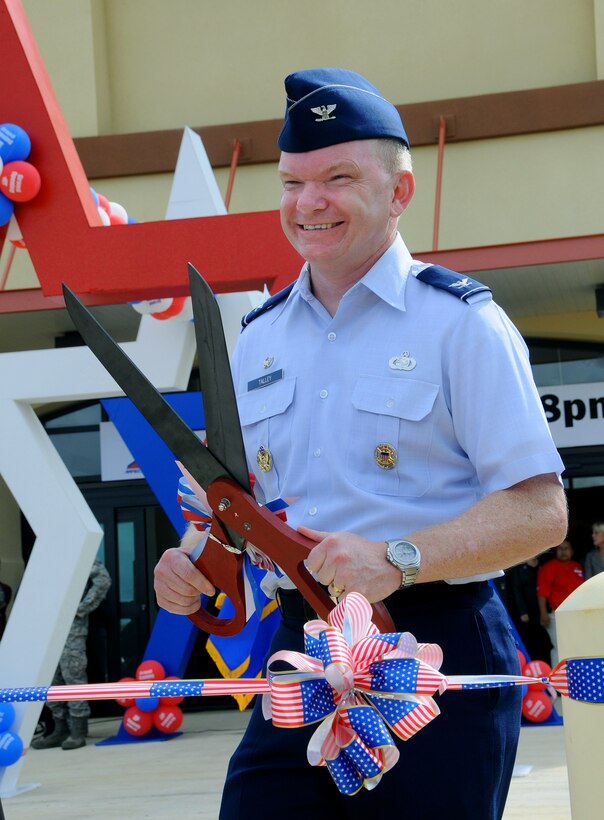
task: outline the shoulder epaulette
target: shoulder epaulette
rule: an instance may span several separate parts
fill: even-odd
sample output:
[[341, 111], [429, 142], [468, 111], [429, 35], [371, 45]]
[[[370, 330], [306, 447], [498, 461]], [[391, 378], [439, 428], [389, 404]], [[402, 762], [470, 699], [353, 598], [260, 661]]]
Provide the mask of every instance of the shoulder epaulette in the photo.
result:
[[458, 273], [438, 265], [432, 265], [422, 270], [417, 274], [416, 278], [425, 283], [448, 292], [465, 301], [470, 297], [478, 293], [485, 292], [491, 293], [491, 289], [487, 286], [470, 277]]
[[241, 321], [242, 328], [246, 327], [257, 318], [267, 312], [286, 299], [294, 286], [295, 282], [293, 282], [275, 294], [270, 296], [263, 304], [244, 315]]

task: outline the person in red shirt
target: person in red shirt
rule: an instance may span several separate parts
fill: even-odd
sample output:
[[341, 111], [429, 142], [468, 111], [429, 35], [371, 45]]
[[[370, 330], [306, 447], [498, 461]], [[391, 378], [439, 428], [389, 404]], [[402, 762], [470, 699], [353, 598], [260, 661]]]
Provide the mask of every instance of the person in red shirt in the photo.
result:
[[560, 605], [585, 579], [582, 565], [573, 559], [574, 551], [570, 541], [566, 538], [556, 549], [556, 557], [541, 566], [537, 576], [537, 592], [540, 614], [540, 622], [548, 631], [553, 645], [552, 654], [552, 666], [556, 665], [558, 658], [555, 624], [555, 611]]

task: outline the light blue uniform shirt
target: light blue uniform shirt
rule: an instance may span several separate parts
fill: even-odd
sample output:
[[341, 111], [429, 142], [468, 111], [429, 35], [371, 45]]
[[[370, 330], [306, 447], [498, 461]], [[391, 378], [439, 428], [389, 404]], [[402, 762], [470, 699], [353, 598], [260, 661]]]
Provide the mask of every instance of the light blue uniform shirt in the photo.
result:
[[[560, 473], [564, 468], [551, 437], [531, 371], [526, 347], [516, 328], [486, 292], [464, 301], [414, 278], [427, 265], [413, 260], [399, 236], [367, 274], [344, 295], [333, 318], [312, 294], [306, 265], [287, 299], [253, 321], [241, 334], [232, 366], [249, 467], [257, 475], [256, 496], [261, 502], [281, 497], [289, 501], [288, 522], [293, 528], [301, 524], [323, 531], [352, 531], [375, 541], [398, 537], [448, 520], [465, 511], [484, 496], [541, 473]], [[376, 450], [384, 447], [397, 463], [388, 470], [379, 465]], [[262, 471], [256, 458], [262, 452], [265, 466], [270, 453], [270, 470]]]

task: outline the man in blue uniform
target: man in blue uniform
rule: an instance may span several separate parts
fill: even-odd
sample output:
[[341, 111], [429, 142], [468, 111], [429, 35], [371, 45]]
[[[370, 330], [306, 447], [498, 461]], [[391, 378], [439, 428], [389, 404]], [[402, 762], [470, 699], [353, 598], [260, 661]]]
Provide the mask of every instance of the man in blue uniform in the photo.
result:
[[[398, 112], [366, 79], [349, 70], [331, 68], [300, 71], [286, 78], [287, 112], [279, 139], [282, 229], [306, 262], [294, 287], [248, 318], [232, 364], [249, 465], [255, 474], [258, 501], [293, 497], [287, 521], [317, 543], [307, 564], [336, 599], [355, 589], [373, 602], [384, 599], [398, 628], [412, 632], [420, 642], [436, 642], [444, 649], [444, 674], [488, 674], [517, 672], [516, 652], [504, 611], [486, 580], [559, 541], [566, 531], [566, 506], [559, 475], [563, 467], [551, 439], [521, 337], [484, 287], [471, 279], [412, 259], [398, 231], [398, 221], [413, 197], [414, 184], [407, 138]], [[229, 768], [220, 817], [224, 820], [260, 817], [277, 804], [291, 818], [358, 818], [400, 811], [407, 818], [501, 818], [520, 728], [519, 692], [505, 689], [446, 694], [440, 702], [441, 715], [401, 747], [401, 760], [376, 788], [351, 797], [340, 796], [326, 771], [308, 766], [305, 747], [312, 731], [277, 729], [263, 719], [258, 704]], [[155, 572], [158, 601], [165, 609], [186, 614], [197, 610], [199, 593], [213, 590], [187, 559], [188, 546], [165, 552]], [[310, 612], [286, 578], [277, 592], [283, 618], [271, 649], [302, 649], [302, 626]]]

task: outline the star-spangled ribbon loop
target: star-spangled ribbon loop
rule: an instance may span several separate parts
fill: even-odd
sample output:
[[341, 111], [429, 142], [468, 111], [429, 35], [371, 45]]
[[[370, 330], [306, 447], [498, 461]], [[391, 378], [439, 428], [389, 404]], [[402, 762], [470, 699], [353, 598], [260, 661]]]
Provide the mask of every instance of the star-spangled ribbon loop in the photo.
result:
[[[268, 660], [270, 692], [263, 696], [263, 713], [279, 727], [292, 727], [320, 723], [309, 743], [307, 755], [312, 765], [327, 766], [340, 792], [351, 795], [362, 788], [372, 789], [399, 758], [391, 732], [406, 740], [440, 713], [431, 695], [446, 688], [446, 679], [438, 670], [417, 656], [427, 657], [440, 665], [443, 653], [429, 645], [419, 645], [410, 633], [393, 633], [381, 635], [371, 620], [372, 608], [363, 596], [354, 592], [347, 595], [329, 614], [328, 621], [312, 620], [305, 625], [305, 653], [280, 651]], [[286, 661], [295, 671], [271, 671], [276, 661]]]

